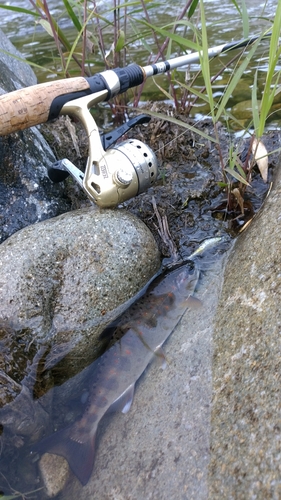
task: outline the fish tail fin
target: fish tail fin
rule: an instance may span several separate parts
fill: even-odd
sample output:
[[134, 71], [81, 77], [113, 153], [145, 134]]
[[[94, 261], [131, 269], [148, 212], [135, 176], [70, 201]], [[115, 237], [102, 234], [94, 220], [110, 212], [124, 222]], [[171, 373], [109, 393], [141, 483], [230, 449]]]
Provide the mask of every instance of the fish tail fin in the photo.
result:
[[75, 424], [71, 426], [58, 431], [44, 438], [32, 448], [32, 451], [40, 453], [49, 453], [58, 455], [64, 457], [67, 461], [72, 471], [80, 481], [82, 485], [86, 485], [91, 475], [93, 469], [95, 456], [95, 444], [96, 432], [89, 439], [88, 435], [86, 440], [80, 441], [75, 438], [76, 432], [76, 428]]

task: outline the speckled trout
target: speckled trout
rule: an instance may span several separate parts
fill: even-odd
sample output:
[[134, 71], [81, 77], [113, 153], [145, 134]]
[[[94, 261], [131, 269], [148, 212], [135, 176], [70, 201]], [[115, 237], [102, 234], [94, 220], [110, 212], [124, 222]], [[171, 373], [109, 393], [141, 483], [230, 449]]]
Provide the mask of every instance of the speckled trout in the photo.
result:
[[35, 451], [53, 453], [65, 457], [74, 473], [83, 485], [87, 483], [91, 475], [94, 464], [96, 434], [99, 423], [108, 410], [117, 407], [125, 413], [129, 410], [133, 400], [135, 384], [153, 358], [158, 354], [163, 357], [161, 347], [173, 331], [188, 307], [201, 303], [192, 297], [199, 278], [199, 271], [189, 262], [157, 277], [152, 281], [143, 295], [136, 300], [118, 319], [111, 328], [118, 333], [118, 339], [96, 362], [96, 367], [89, 391], [87, 406], [81, 418], [69, 427], [60, 430], [35, 445]]

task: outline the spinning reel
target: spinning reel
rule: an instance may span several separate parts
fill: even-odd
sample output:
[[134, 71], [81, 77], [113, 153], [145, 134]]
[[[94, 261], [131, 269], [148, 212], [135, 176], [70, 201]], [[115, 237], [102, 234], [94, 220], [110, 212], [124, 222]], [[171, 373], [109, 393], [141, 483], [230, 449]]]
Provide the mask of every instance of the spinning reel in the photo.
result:
[[53, 182], [62, 182], [69, 174], [75, 179], [91, 200], [101, 207], [113, 207], [147, 190], [157, 180], [157, 160], [155, 155], [149, 147], [140, 141], [135, 139], [124, 140], [123, 142], [117, 143], [120, 138], [133, 127], [138, 124], [147, 123], [151, 118], [146, 115], [140, 115], [130, 120], [110, 133], [100, 135], [96, 122], [90, 112], [91, 107], [105, 99], [105, 90], [67, 102], [60, 111], [60, 115], [71, 115], [77, 117], [83, 124], [87, 133], [89, 141], [89, 155], [84, 173], [79, 169], [68, 159], [64, 159], [57, 162], [48, 170], [48, 175]]

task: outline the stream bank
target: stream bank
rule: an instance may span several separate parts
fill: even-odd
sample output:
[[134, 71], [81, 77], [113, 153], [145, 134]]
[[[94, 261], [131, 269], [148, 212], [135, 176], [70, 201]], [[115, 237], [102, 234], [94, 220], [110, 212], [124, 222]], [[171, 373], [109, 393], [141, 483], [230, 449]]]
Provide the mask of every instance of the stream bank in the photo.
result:
[[[163, 498], [163, 490], [167, 485], [164, 479], [174, 470], [175, 481], [169, 483], [168, 495], [173, 495], [181, 489], [181, 498], [206, 498], [208, 487], [207, 470], [209, 459], [209, 432], [212, 438], [211, 481], [215, 499], [216, 491], [236, 491], [236, 483], [229, 486], [225, 477], [219, 477], [221, 451], [228, 437], [218, 431], [223, 427], [218, 419], [219, 407], [214, 399], [213, 428], [210, 432], [210, 422], [213, 316], [220, 289], [223, 268], [218, 265], [214, 280], [208, 264], [210, 287], [203, 279], [201, 291], [198, 295], [203, 301], [201, 312], [193, 311], [189, 312], [172, 336], [176, 344], [168, 343], [167, 352], [168, 367], [164, 376], [157, 366], [151, 369], [140, 383], [141, 390], [131, 411], [126, 417], [125, 432], [123, 415], [118, 415], [112, 421], [113, 426], [105, 424], [109, 431], [100, 449], [100, 461], [97, 465], [97, 473], [87, 487], [90, 497], [95, 497], [97, 489], [95, 480], [99, 479], [100, 498], [106, 500], [127, 491], [127, 498], [137, 499], [152, 498], [155, 490]], [[159, 267], [158, 248], [162, 258], [170, 259], [172, 247], [180, 258], [186, 258], [205, 238], [225, 235], [225, 242], [217, 254], [222, 255], [229, 246], [236, 231], [232, 221], [225, 219], [225, 213], [215, 209], [223, 202], [225, 195], [216, 183], [221, 180], [217, 149], [207, 140], [200, 139], [165, 120], [153, 120], [145, 127], [138, 127], [132, 131], [133, 135], [151, 146], [158, 156], [160, 171], [158, 182], [145, 193], [127, 202], [117, 210], [112, 211], [111, 222], [122, 211], [119, 236], [121, 240], [112, 242], [122, 247], [124, 225], [128, 226], [128, 218], [141, 219], [146, 227], [145, 232], [152, 244], [149, 251], [145, 238], [135, 246], [144, 259], [143, 267], [146, 271], [146, 259], [153, 257], [150, 275]], [[43, 223], [36, 224], [20, 233], [14, 228], [5, 237], [15, 234], [1, 246], [4, 260], [5, 249], [13, 249], [13, 242], [18, 241], [17, 252], [21, 253], [23, 266], [28, 273], [26, 287], [30, 284], [30, 296], [37, 291], [38, 295], [33, 304], [35, 310], [27, 309], [19, 281], [10, 282], [10, 276], [13, 271], [13, 259], [6, 256], [10, 263], [9, 274], [2, 273], [3, 296], [11, 311], [12, 320], [16, 324], [17, 317], [26, 318], [29, 312], [39, 311], [39, 321], [42, 316], [37, 303], [49, 320], [59, 303], [57, 294], [52, 293], [53, 287], [60, 287], [55, 274], [49, 273], [51, 258], [58, 266], [64, 257], [68, 258], [72, 247], [77, 246], [77, 252], [68, 267], [71, 271], [68, 295], [72, 293], [73, 317], [75, 321], [75, 295], [79, 293], [79, 280], [81, 276], [81, 264], [88, 277], [83, 241], [86, 231], [79, 233], [79, 223], [73, 226], [65, 224], [65, 220], [74, 221], [81, 215], [80, 208], [85, 215], [86, 227], [90, 226], [95, 217], [91, 216], [90, 203], [81, 190], [69, 179], [56, 190], [56, 195], [63, 200], [62, 212], [73, 212]], [[261, 232], [258, 225], [263, 215], [254, 221], [257, 233], [253, 238], [242, 235], [242, 240], [247, 239], [247, 245], [230, 272], [240, 284], [248, 280], [247, 306], [250, 311], [265, 313], [264, 306], [269, 302], [262, 293], [262, 288], [267, 283], [273, 286], [270, 276], [278, 283], [280, 266], [273, 253], [278, 237], [276, 230], [279, 220], [278, 187], [266, 202], [264, 210], [267, 215]], [[19, 427], [11, 437], [13, 455], [6, 448], [2, 456], [2, 469], [6, 472], [7, 456], [11, 459], [12, 468], [9, 479], [13, 481], [12, 487], [20, 491], [30, 491], [38, 485], [39, 478], [36, 466], [29, 454], [30, 430], [25, 434], [22, 427], [23, 407], [17, 408]], [[40, 349], [36, 350], [36, 343], [30, 331], [27, 343], [22, 335], [15, 337], [20, 359], [26, 362], [27, 371], [19, 371], [18, 359], [13, 362], [14, 343], [5, 345], [3, 368], [9, 367], [9, 379], [15, 382], [10, 395], [15, 396], [14, 386], [20, 390], [22, 382], [32, 409], [36, 409], [38, 401], [33, 402], [34, 388], [31, 376], [28, 386], [24, 385], [24, 376], [30, 373], [29, 368], [33, 366], [32, 377], [36, 372]], [[40, 127], [58, 158], [66, 156], [82, 168], [85, 164], [88, 144], [82, 128], [74, 124], [79, 146], [78, 153], [64, 119]], [[48, 234], [41, 251], [48, 257], [44, 268], [46, 289], [36, 287], [39, 270], [43, 271], [31, 251], [25, 263], [26, 249], [21, 246], [25, 234], [31, 235], [28, 247], [40, 249], [40, 232], [51, 226], [55, 228], [58, 245], [58, 253], [52, 252], [52, 244], [56, 239]], [[225, 359], [229, 359], [228, 348], [235, 359], [240, 359], [240, 351], [230, 349], [233, 337], [229, 337], [225, 345], [220, 344], [228, 326], [228, 322], [215, 337], [215, 391], [220, 392], [221, 379], [225, 374], [226, 368], [219, 357], [219, 353], [225, 353]], [[252, 215], [258, 211], [268, 188], [260, 178], [259, 172], [255, 169], [253, 177], [253, 189], [248, 192], [248, 199], [253, 208]], [[269, 260], [257, 267], [260, 283], [256, 286], [258, 295], [254, 301], [251, 281], [254, 268], [241, 267], [245, 255], [254, 257], [258, 263], [260, 256], [269, 255]], [[265, 448], [267, 457], [275, 461], [276, 449], [272, 441], [273, 431], [278, 432], [275, 422], [276, 408], [271, 400], [272, 423], [267, 430], [271, 448]], [[76, 414], [67, 400], [64, 406], [46, 406], [48, 414], [59, 412], [66, 422]], [[272, 130], [264, 139], [268, 150], [275, 150], [279, 145], [279, 133]], [[263, 329], [271, 335], [272, 350], [276, 347], [274, 316], [265, 321]], [[229, 134], [221, 127], [220, 134], [222, 149], [226, 155], [229, 144]], [[280, 163], [276, 153], [270, 157], [269, 181]], [[11, 172], [16, 172], [19, 180], [25, 172], [25, 163], [19, 161], [22, 172], [10, 161], [9, 166]], [[247, 477], [251, 479], [247, 490], [252, 491], [255, 472], [263, 473], [261, 469], [252, 470], [249, 464]], [[1, 331], [2, 346], [11, 336], [11, 329], [5, 324]], [[259, 377], [249, 377], [249, 392], [258, 391]], [[204, 119], [199, 126], [207, 133], [213, 135], [212, 123]], [[130, 279], [122, 273], [124, 266], [121, 261], [119, 285], [130, 285]], [[91, 246], [87, 256], [98, 265], [103, 256], [93, 252]], [[244, 297], [238, 290], [238, 297], [234, 294], [224, 296], [230, 305]], [[111, 483], [114, 471], [109, 476], [110, 468], [108, 464], [111, 455], [113, 459], [111, 466], [116, 470], [115, 463], [120, 459], [118, 472]], [[236, 404], [233, 409], [233, 420], [240, 425], [240, 407]], [[274, 480], [275, 468], [269, 468], [265, 476], [275, 488]], [[40, 169], [45, 185], [53, 186], [47, 178], [46, 167], [41, 164]], [[52, 363], [56, 361], [55, 353], [60, 357], [66, 344], [60, 346], [58, 341], [57, 350], [51, 358]], [[166, 221], [170, 235], [167, 241], [161, 227], [161, 222]], [[265, 393], [273, 384], [267, 367]], [[272, 287], [272, 311], [276, 311], [276, 290]], [[267, 347], [261, 344], [260, 360], [270, 352]], [[250, 424], [245, 426], [243, 440], [247, 443], [248, 433], [251, 428]], [[262, 421], [264, 407], [257, 401], [256, 406]], [[246, 456], [244, 447], [242, 452], [238, 449], [239, 465]], [[227, 399], [224, 405], [228, 421], [231, 408]], [[4, 408], [5, 422], [15, 422]], [[24, 142], [13, 142], [13, 146], [21, 144], [22, 155], [26, 154]], [[75, 326], [79, 333], [84, 319], [80, 317]], [[13, 204], [11, 203], [7, 218], [13, 220]], [[68, 496], [75, 491], [69, 483], [66, 487]], [[253, 359], [253, 368], [258, 371], [259, 360]], [[12, 493], [5, 482], [3, 489], [7, 494]], [[225, 318], [225, 302], [221, 307], [221, 315]], [[233, 328], [239, 328], [236, 312]], [[137, 456], [134, 449], [141, 446], [142, 450]], [[31, 222], [23, 218], [23, 225], [29, 226]], [[174, 110], [160, 108], [169, 115]], [[242, 323], [240, 333], [241, 339], [245, 329]], [[16, 292], [9, 297], [14, 301], [8, 300], [12, 287]], [[130, 467], [132, 453], [136, 460]], [[24, 201], [25, 193], [17, 191]], [[104, 244], [110, 244], [110, 238], [106, 237]], [[95, 289], [94, 279], [88, 285]], [[232, 464], [229, 456], [229, 471], [232, 471]], [[241, 372], [249, 365], [242, 363]], [[39, 196], [38, 203], [40, 207], [40, 190], [36, 188]], [[110, 264], [106, 264], [107, 270], [110, 276]], [[277, 367], [274, 356], [270, 361]], [[240, 386], [236, 385], [235, 390], [239, 394]], [[243, 485], [240, 473], [237, 480]], [[46, 411], [42, 417], [45, 426]], [[106, 492], [102, 487], [107, 480]], [[130, 272], [135, 276], [133, 264]], [[128, 436], [132, 439], [131, 444], [127, 443]], [[115, 259], [118, 264], [118, 247]], [[224, 277], [227, 283], [229, 270]], [[83, 360], [74, 357], [75, 363]], [[149, 275], [144, 275], [142, 280], [147, 280]], [[79, 386], [74, 396], [78, 398]], [[28, 416], [33, 414], [28, 406]], [[151, 231], [158, 245], [151, 238]], [[67, 370], [64, 370], [63, 377], [67, 377]], [[37, 333], [42, 334], [40, 324]], [[30, 364], [33, 356], [36, 364]], [[253, 415], [253, 407], [247, 414]], [[231, 441], [237, 441], [234, 433]], [[128, 467], [132, 473], [129, 480]], [[44, 217], [53, 217], [51, 212]], [[148, 253], [144, 255], [142, 245]], [[264, 316], [257, 319], [262, 323]], [[198, 265], [205, 264], [199, 259]], [[271, 243], [271, 253], [267, 248]], [[1, 388], [8, 387], [3, 382]], [[60, 296], [62, 304], [65, 297]], [[144, 454], [148, 448], [149, 456]], [[85, 296], [90, 294], [84, 289]], [[14, 309], [16, 301], [19, 307]], [[233, 312], [229, 309], [229, 318]], [[188, 449], [187, 442], [192, 443]], [[100, 307], [101, 316], [104, 310]], [[80, 484], [78, 490], [82, 494]]]
[[209, 474], [209, 500], [220, 498], [271, 500], [281, 498], [280, 467], [281, 439], [280, 417], [281, 413], [280, 375], [281, 371], [280, 352], [281, 312], [280, 308], [281, 294], [281, 170], [279, 166], [272, 192], [266, 201], [264, 207], [245, 233], [238, 238], [228, 258], [224, 276], [224, 282], [216, 314], [213, 341], [214, 346], [213, 367], [213, 392], [211, 430], [211, 456]]

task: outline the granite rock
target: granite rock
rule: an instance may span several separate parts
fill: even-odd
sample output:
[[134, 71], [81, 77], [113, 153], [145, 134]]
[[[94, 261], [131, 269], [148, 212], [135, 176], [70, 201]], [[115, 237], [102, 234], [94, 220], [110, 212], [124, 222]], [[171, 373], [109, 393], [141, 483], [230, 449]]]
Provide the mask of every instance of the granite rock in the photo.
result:
[[[158, 248], [151, 233], [139, 219], [123, 210], [101, 210], [92, 208], [79, 210], [24, 228], [0, 245], [0, 291], [1, 345], [6, 347], [7, 359], [2, 360], [0, 367], [9, 365], [9, 376], [11, 384], [5, 384], [7, 401], [11, 406], [5, 405], [0, 415], [2, 425], [8, 426], [10, 431], [28, 435], [29, 431], [41, 426], [36, 419], [39, 413], [32, 410], [32, 398], [26, 396], [33, 392], [34, 381], [38, 375], [37, 365], [41, 363], [45, 374], [61, 360], [60, 371], [67, 379], [78, 373], [99, 355], [103, 344], [98, 338], [107, 323], [121, 312], [127, 301], [135, 295], [158, 270], [160, 263]], [[30, 416], [23, 427], [18, 397], [24, 402], [25, 414]], [[12, 345], [17, 347], [13, 361], [10, 350]], [[17, 414], [17, 418], [12, 418], [8, 408]], [[18, 396], [11, 402], [11, 394], [16, 392]], [[21, 384], [30, 391], [20, 391]], [[1, 402], [5, 404], [5, 395], [1, 394]], [[64, 398], [70, 396], [65, 391]]]
[[280, 389], [281, 365], [280, 351], [281, 313], [280, 305], [281, 299], [281, 173], [279, 169], [274, 187], [261, 212], [253, 221], [248, 230], [240, 235], [231, 253], [226, 267], [224, 283], [218, 307], [214, 333], [213, 398], [211, 429], [211, 456], [209, 472], [209, 499], [219, 498], [244, 500], [257, 499], [264, 500], [281, 498], [280, 467], [281, 445], [281, 393]]

